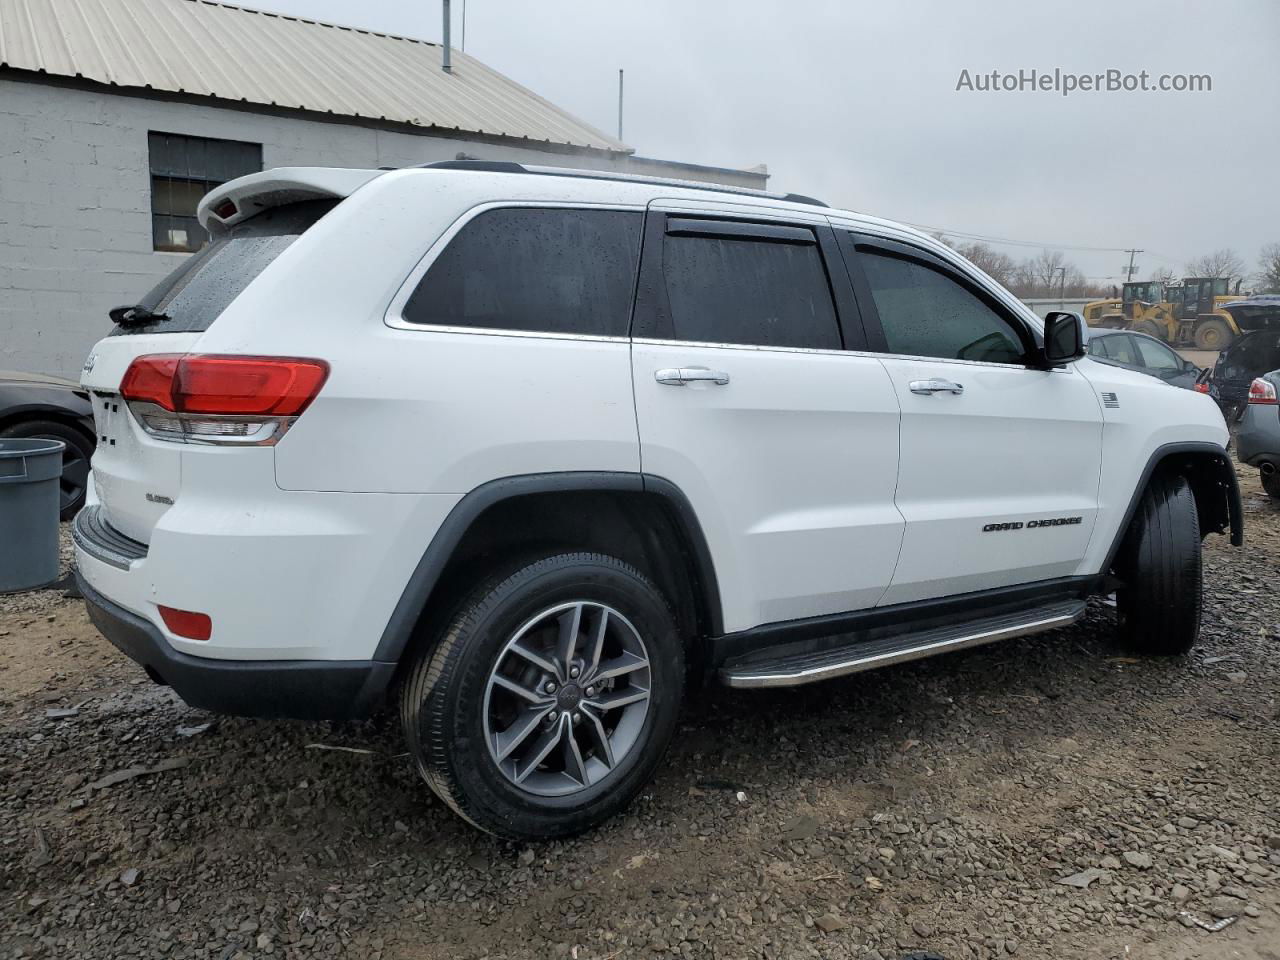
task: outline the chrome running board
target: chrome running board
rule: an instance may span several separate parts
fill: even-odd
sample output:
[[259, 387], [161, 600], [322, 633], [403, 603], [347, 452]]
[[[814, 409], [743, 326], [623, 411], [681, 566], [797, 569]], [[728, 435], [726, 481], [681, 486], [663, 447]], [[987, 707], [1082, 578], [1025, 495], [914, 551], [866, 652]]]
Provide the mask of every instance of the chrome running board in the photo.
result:
[[1071, 624], [1083, 617], [1087, 601], [1073, 599], [995, 616], [873, 640], [856, 642], [823, 652], [795, 654], [774, 659], [724, 665], [719, 672], [720, 680], [730, 687], [747, 688], [796, 686], [1003, 640], [1030, 635]]

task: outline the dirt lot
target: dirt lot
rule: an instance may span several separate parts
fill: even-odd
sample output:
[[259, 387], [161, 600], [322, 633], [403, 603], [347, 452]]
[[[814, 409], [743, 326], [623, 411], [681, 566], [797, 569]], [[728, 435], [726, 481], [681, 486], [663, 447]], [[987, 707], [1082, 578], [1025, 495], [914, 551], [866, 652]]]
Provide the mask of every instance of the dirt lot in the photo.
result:
[[[450, 815], [409, 770], [393, 721], [350, 728], [217, 718], [192, 710], [151, 682], [91, 630], [80, 604], [50, 590], [0, 599], [0, 957], [368, 957], [399, 958], [880, 957], [930, 948], [947, 958], [1280, 960], [1280, 578], [1280, 509], [1260, 492], [1254, 471], [1244, 470], [1248, 547], [1233, 551], [1220, 536], [1208, 539], [1203, 643], [1187, 660], [1142, 663], [1117, 655], [1107, 641], [1114, 613], [1101, 603], [1073, 629], [785, 693], [709, 691], [690, 703], [666, 767], [629, 814], [574, 842], [519, 848], [481, 836]], [[1239, 917], [1216, 934], [1193, 925], [1216, 915]]]

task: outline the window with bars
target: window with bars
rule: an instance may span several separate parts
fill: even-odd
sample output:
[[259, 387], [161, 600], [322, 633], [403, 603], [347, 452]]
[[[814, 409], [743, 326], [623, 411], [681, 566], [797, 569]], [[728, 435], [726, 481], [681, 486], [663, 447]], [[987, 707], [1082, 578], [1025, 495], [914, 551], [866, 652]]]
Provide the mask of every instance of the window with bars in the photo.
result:
[[198, 137], [150, 131], [149, 144], [153, 246], [156, 251], [195, 252], [208, 241], [208, 234], [195, 218], [199, 200], [209, 191], [231, 179], [262, 170], [262, 145], [254, 143]]

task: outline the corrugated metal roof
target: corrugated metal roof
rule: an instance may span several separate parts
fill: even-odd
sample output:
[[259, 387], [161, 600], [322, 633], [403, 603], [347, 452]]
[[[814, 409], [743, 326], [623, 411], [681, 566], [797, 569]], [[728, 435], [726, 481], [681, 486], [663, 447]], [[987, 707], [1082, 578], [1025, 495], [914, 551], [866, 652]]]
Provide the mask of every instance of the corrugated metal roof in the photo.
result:
[[632, 152], [625, 144], [588, 125], [472, 57], [452, 50], [453, 75], [441, 71], [441, 45], [200, 0], [0, 0], [0, 66], [86, 79], [122, 87], [141, 88], [437, 128], [614, 151]]

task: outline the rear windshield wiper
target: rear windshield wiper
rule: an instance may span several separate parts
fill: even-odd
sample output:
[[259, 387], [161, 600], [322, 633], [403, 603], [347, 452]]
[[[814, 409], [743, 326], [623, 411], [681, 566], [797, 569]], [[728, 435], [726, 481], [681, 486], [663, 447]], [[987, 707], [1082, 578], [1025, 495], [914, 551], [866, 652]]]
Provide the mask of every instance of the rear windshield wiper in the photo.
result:
[[127, 327], [155, 321], [171, 320], [169, 316], [163, 313], [157, 313], [140, 304], [114, 307], [109, 311], [109, 315], [113, 322], [122, 327]]

